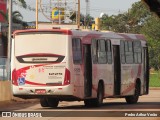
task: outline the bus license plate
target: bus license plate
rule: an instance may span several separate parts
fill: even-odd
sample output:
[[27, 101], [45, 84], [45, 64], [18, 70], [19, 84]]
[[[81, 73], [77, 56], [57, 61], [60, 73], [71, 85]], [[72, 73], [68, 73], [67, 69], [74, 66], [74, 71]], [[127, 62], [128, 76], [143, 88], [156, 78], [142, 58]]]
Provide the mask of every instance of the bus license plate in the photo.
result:
[[40, 94], [45, 94], [46, 92], [46, 90], [44, 89], [39, 89], [35, 90], [35, 93]]

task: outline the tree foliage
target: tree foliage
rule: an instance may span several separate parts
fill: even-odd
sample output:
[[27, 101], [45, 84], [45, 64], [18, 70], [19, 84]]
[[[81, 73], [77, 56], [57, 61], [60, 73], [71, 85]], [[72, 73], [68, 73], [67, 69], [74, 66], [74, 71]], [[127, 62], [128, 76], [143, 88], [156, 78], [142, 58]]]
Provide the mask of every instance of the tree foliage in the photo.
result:
[[[22, 14], [18, 11], [13, 11], [12, 14], [12, 22], [15, 23], [22, 24], [23, 22], [23, 18]], [[0, 13], [4, 18], [7, 22], [8, 20], [8, 13], [5, 14], [4, 12], [0, 11]]]
[[[88, 26], [91, 26], [94, 19], [92, 16], [88, 15], [86, 16], [82, 14], [80, 14], [80, 20], [81, 26], [86, 26], [88, 29]], [[76, 21], [76, 16], [77, 18], [76, 13], [77, 12], [74, 12], [70, 18], [72, 21]]]
[[159, 70], [160, 68], [160, 19], [154, 16], [150, 17], [144, 25], [141, 30], [141, 33], [145, 35], [148, 41], [149, 47], [150, 62], [150, 66], [156, 68], [154, 69]]
[[147, 9], [145, 5], [141, 2], [137, 2], [133, 4], [131, 9], [127, 10], [129, 11], [122, 14], [115, 15], [109, 16], [105, 14], [102, 18], [102, 27], [103, 25], [102, 29], [105, 30], [107, 29], [110, 30], [117, 32], [134, 33], [139, 33], [141, 28], [146, 20], [147, 20], [150, 15], [150, 13]]
[[160, 69], [160, 20], [157, 16], [150, 12], [143, 2], [139, 1], [139, 2], [134, 3], [130, 9], [126, 12], [122, 14], [115, 15], [109, 16], [106, 13], [101, 19], [102, 23], [101, 25], [101, 29], [103, 30], [107, 30], [124, 33], [131, 33], [140, 34], [144, 34], [147, 40], [149, 48], [150, 63], [150, 67], [154, 67], [156, 69]]
[[22, 5], [23, 8], [27, 8], [27, 5], [25, 0], [18, 0]]
[[[24, 26], [25, 22], [23, 22], [23, 18], [22, 14], [18, 11], [13, 11], [12, 14], [12, 22], [14, 23], [23, 24]], [[9, 18], [8, 13], [9, 12], [5, 13], [2, 11], [0, 11], [0, 13], [3, 17], [5, 20], [6, 21], [10, 20], [9, 19], [8, 16]], [[22, 5], [23, 8], [26, 8], [27, 6], [26, 2], [24, 1], [26, 0], [18, 0]], [[7, 9], [7, 11], [8, 11], [8, 10]]]

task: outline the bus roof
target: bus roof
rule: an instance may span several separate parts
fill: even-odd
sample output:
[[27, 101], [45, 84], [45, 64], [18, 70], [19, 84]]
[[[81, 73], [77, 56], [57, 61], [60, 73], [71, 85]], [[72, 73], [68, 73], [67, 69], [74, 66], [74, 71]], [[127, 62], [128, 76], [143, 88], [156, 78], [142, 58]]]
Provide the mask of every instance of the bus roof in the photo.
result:
[[111, 39], [119, 39], [134, 40], [139, 40], [146, 41], [145, 37], [143, 36], [145, 35], [139, 34], [124, 33], [118, 33], [111, 31], [87, 31], [81, 30], [83, 31], [79, 30], [71, 30], [73, 35], [73, 36], [86, 37], [97, 37], [97, 36], [99, 37]]
[[60, 29], [37, 29], [39, 30], [35, 29], [28, 29], [26, 30], [17, 30], [13, 33], [13, 37], [14, 36], [21, 33], [26, 33], [39, 32], [54, 32], [52, 33], [56, 32], [54, 33], [59, 33], [67, 35], [72, 35], [72, 32], [70, 30]]
[[105, 37], [109, 39], [110, 38], [115, 39], [119, 39], [134, 40], [138, 40], [136, 39], [146, 41], [145, 37], [143, 36], [145, 35], [139, 34], [123, 33], [117, 33], [110, 31], [91, 31], [93, 30], [88, 31], [84, 30], [68, 29], [37, 29], [39, 30], [35, 29], [28, 29], [26, 30], [18, 30], [13, 33], [13, 37], [15, 37], [15, 35], [17, 35], [21, 33], [25, 33], [38, 32], [52, 32], [54, 33], [68, 35], [72, 35], [78, 37], [89, 37], [89, 38], [98, 36], [104, 38], [105, 38]]

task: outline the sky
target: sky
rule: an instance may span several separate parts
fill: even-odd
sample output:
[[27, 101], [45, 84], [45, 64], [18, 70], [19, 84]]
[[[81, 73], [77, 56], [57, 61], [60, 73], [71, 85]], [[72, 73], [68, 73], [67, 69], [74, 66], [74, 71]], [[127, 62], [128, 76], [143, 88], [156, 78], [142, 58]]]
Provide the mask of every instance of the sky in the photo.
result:
[[[130, 7], [131, 9], [132, 4], [141, 0], [90, 0], [90, 15], [94, 17], [100, 17], [101, 12], [102, 13], [105, 13], [109, 15], [114, 15], [112, 14], [117, 15], [115, 14], [126, 12]], [[20, 11], [23, 16], [23, 21], [28, 21], [26, 22], [35, 21], [36, 17], [35, 19], [35, 12], [33, 11], [23, 9], [20, 7], [14, 4], [13, 5], [13, 11], [16, 10]], [[81, 13], [85, 14], [86, 12], [86, 7], [85, 0], [80, 0], [81, 2]], [[27, 4], [31, 6], [33, 8], [35, 8], [36, 4], [35, 5], [36, 1], [37, 0], [25, 0]], [[40, 12], [39, 17], [39, 21], [47, 21], [47, 20]], [[46, 0], [41, 0], [44, 1], [48, 1]]]

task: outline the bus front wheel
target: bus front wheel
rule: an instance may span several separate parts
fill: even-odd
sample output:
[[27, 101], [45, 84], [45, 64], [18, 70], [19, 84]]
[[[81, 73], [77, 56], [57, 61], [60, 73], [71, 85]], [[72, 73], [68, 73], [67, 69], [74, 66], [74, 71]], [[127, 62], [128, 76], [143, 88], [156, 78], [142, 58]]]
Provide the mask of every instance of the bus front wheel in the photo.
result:
[[133, 104], [137, 103], [139, 98], [140, 92], [140, 84], [136, 83], [135, 90], [135, 94], [131, 96], [126, 96], [125, 98], [127, 103], [129, 104]]

